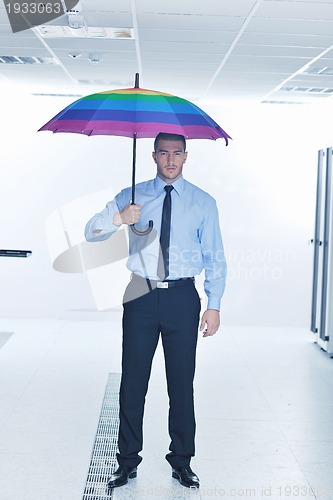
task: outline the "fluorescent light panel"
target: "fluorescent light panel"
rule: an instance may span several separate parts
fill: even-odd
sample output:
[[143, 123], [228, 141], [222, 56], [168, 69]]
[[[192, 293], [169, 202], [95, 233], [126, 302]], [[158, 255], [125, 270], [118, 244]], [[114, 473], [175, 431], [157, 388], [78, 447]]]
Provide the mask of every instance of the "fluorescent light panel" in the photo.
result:
[[323, 87], [325, 88], [319, 87], [303, 87], [293, 86], [295, 87], [288, 86], [284, 86], [279, 89], [280, 91], [293, 92], [313, 93], [322, 94], [333, 94], [333, 88]]
[[73, 29], [67, 26], [42, 25], [35, 28], [43, 38], [92, 38], [115, 39], [134, 39], [134, 32], [132, 28], [123, 28], [101, 27], [89, 27], [85, 26], [79, 29]]
[[26, 56], [12, 56], [2, 55], [4, 56], [0, 56], [0, 63], [5, 64], [21, 64], [36, 65], [44, 64], [48, 65], [57, 64], [56, 60], [53, 58], [44, 57]]

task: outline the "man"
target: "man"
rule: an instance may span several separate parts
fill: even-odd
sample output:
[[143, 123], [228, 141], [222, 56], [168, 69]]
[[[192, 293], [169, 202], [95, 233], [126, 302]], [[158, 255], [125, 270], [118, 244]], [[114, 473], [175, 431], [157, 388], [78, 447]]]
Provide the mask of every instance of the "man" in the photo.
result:
[[172, 476], [186, 487], [199, 488], [199, 480], [190, 467], [190, 461], [194, 453], [195, 421], [193, 395], [193, 383], [195, 368], [195, 359], [200, 310], [200, 300], [194, 285], [194, 276], [205, 270], [205, 291], [208, 297], [208, 306], [201, 319], [200, 329], [205, 337], [215, 335], [220, 323], [219, 308], [225, 285], [226, 266], [215, 200], [204, 191], [184, 180], [182, 170], [187, 158], [185, 138], [180, 135], [161, 133], [156, 136], [152, 157], [157, 166], [157, 175], [155, 179], [136, 185], [137, 204], [130, 205], [131, 188], [124, 189], [106, 207], [102, 212], [95, 215], [87, 224], [85, 234], [88, 241], [105, 240], [123, 224], [131, 225], [137, 223], [144, 227], [153, 219], [154, 229], [149, 235], [138, 235], [129, 230], [129, 257], [127, 266], [133, 273], [124, 295], [122, 373], [120, 392], [120, 420], [117, 456], [119, 467], [111, 476], [108, 483], [111, 488], [122, 486], [137, 475], [137, 467], [142, 459], [138, 454], [142, 449], [142, 430], [145, 396], [147, 391], [152, 361], [160, 334], [164, 351], [169, 401], [169, 431], [171, 442], [166, 458], [172, 468]]

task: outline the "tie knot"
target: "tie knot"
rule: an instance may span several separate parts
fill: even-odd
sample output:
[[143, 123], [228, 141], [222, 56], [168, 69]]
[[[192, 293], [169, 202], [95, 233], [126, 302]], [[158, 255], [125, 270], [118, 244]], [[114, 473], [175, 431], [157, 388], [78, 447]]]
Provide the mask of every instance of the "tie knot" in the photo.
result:
[[164, 188], [167, 194], [168, 194], [175, 188], [171, 185], [166, 185]]

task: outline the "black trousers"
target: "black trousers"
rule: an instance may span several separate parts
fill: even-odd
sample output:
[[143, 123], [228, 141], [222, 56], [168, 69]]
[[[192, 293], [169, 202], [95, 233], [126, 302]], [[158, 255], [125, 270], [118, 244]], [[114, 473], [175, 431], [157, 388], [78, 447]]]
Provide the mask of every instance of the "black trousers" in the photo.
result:
[[[166, 458], [172, 467], [176, 468], [188, 465], [195, 452], [195, 424], [193, 386], [200, 306], [200, 300], [193, 282], [189, 282], [184, 286], [162, 289], [156, 288], [141, 295], [137, 288], [141, 286], [136, 280], [132, 280], [127, 287], [124, 298], [123, 327], [122, 375], [120, 391], [120, 423], [118, 439], [119, 452], [117, 456], [118, 464], [135, 467], [143, 460], [139, 454], [143, 447], [143, 421], [145, 397], [147, 392], [153, 357], [161, 334], [164, 353], [169, 401], [169, 415], [168, 424], [171, 443]], [[129, 301], [126, 299], [140, 296]], [[147, 282], [142, 280], [145, 287]]]

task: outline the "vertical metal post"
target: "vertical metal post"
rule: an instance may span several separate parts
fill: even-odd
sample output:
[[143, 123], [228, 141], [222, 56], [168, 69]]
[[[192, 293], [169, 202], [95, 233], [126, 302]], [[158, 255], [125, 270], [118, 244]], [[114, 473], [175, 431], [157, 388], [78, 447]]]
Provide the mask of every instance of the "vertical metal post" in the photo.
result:
[[312, 291], [311, 323], [311, 331], [316, 334], [318, 330], [317, 318], [318, 296], [318, 283], [319, 261], [319, 248], [322, 243], [320, 239], [321, 216], [322, 196], [322, 174], [324, 150], [319, 150], [318, 153], [317, 176], [316, 201], [315, 223], [314, 236], [312, 242], [314, 246], [313, 268]]
[[328, 161], [327, 159], [328, 169], [327, 191], [329, 198], [329, 208], [328, 231], [327, 260], [327, 265], [324, 271], [326, 275], [327, 283], [326, 310], [326, 326], [324, 334], [325, 334], [325, 348], [332, 358], [333, 356], [333, 242], [332, 238], [333, 226], [332, 228], [333, 220], [333, 176], [332, 167], [333, 169], [332, 161], [333, 151], [332, 147], [327, 149]]
[[329, 270], [330, 250], [331, 245], [330, 242], [330, 232], [332, 203], [331, 194], [332, 172], [332, 148], [327, 148], [326, 155], [326, 172], [325, 195], [325, 204], [324, 227], [323, 250], [322, 282], [322, 298], [319, 337], [324, 341], [327, 341], [329, 337], [327, 336], [326, 327], [327, 312], [328, 290], [329, 283], [328, 274]]

